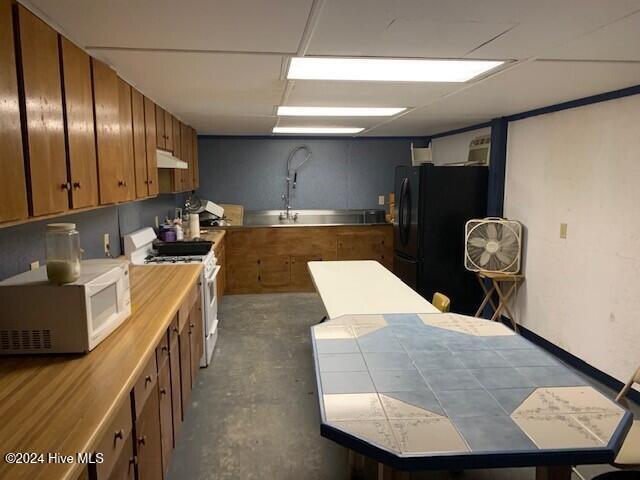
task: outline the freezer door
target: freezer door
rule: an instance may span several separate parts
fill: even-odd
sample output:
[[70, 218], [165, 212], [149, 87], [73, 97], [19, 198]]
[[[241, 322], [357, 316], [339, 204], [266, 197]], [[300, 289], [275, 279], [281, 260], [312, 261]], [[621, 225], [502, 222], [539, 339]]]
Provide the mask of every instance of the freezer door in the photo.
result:
[[420, 172], [419, 167], [413, 167], [397, 166], [395, 173], [395, 194], [394, 217], [394, 248], [402, 255], [413, 258], [418, 258], [418, 221], [420, 190]]
[[394, 256], [393, 271], [396, 276], [413, 289], [417, 291], [418, 285], [418, 262], [414, 259], [405, 258], [396, 254]]

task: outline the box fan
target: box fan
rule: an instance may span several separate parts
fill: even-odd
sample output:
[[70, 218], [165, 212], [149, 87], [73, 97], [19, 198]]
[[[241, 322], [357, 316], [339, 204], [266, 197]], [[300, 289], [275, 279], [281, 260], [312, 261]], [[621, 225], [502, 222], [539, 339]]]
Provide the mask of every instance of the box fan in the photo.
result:
[[489, 217], [482, 219], [472, 219], [467, 222], [465, 228], [465, 268], [470, 271], [512, 274], [520, 273], [521, 263], [522, 241], [522, 226], [519, 222], [501, 218]]

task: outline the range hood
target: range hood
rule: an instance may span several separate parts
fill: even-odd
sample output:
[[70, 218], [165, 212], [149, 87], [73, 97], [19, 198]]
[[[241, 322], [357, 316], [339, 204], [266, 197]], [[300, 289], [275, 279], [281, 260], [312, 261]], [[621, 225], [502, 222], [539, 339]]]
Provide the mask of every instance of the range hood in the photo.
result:
[[181, 160], [171, 154], [172, 153], [164, 150], [158, 149], [156, 150], [157, 160], [157, 168], [185, 169], [188, 169], [188, 163]]

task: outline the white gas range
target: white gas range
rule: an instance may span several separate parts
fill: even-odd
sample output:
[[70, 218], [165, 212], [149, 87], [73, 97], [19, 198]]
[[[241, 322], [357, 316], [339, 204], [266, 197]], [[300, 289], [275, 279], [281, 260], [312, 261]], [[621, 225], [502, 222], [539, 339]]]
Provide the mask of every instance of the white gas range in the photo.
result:
[[218, 305], [217, 290], [217, 276], [220, 268], [212, 248], [206, 255], [160, 255], [153, 249], [153, 243], [157, 238], [153, 228], [145, 228], [124, 236], [124, 253], [133, 265], [147, 266], [192, 264], [197, 263], [203, 264], [203, 269], [200, 280], [202, 287], [202, 302], [204, 341], [203, 355], [200, 361], [200, 367], [206, 367], [210, 364], [218, 335], [217, 327], [219, 322], [217, 316]]

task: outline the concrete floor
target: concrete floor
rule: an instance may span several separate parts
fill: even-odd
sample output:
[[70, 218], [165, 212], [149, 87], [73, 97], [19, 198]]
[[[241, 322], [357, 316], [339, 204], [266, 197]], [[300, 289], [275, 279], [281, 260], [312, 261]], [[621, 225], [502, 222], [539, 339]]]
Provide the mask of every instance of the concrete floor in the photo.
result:
[[[308, 327], [318, 322], [325, 312], [317, 294], [225, 295], [219, 307], [219, 337], [212, 366], [201, 370], [192, 395], [192, 401], [169, 471], [168, 480], [239, 480], [262, 479], [287, 480], [341, 480], [347, 478], [347, 454], [344, 448], [320, 436], [318, 403]], [[468, 471], [452, 475], [447, 472], [412, 474], [411, 479], [504, 480], [534, 480], [534, 469], [512, 469]], [[608, 466], [582, 466], [578, 469], [587, 478], [612, 469]]]

